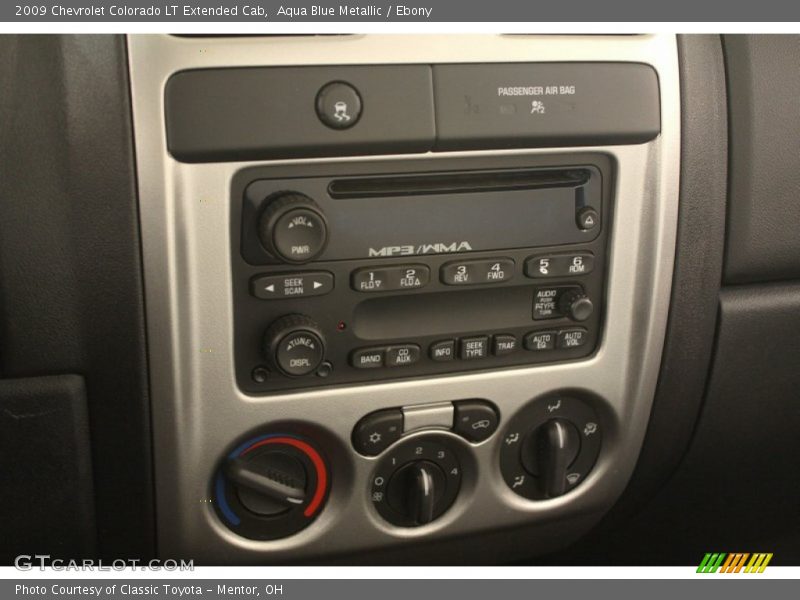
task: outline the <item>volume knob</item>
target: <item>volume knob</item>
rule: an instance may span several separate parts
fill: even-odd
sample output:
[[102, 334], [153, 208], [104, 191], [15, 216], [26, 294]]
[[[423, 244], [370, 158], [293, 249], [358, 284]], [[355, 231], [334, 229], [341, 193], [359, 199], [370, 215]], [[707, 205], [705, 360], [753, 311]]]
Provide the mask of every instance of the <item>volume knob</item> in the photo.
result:
[[328, 236], [326, 220], [320, 208], [311, 198], [296, 192], [285, 192], [270, 198], [259, 220], [259, 237], [264, 248], [273, 256], [289, 263], [300, 264], [312, 260], [321, 254], [327, 244]]
[[267, 329], [264, 335], [262, 351], [269, 364], [284, 374], [293, 377], [304, 376], [316, 371], [324, 359], [325, 353], [324, 337], [318, 325], [310, 318], [303, 315], [295, 314], [282, 317], [273, 322]]

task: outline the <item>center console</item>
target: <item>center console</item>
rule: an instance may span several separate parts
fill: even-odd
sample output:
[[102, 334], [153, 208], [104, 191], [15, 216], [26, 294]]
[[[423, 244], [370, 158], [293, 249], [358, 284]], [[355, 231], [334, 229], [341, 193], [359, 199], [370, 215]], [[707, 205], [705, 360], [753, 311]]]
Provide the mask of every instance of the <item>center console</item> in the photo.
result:
[[160, 547], [165, 554], [191, 556], [202, 562], [390, 561], [393, 551], [415, 543], [421, 562], [445, 562], [452, 551], [463, 561], [511, 560], [518, 544], [528, 556], [562, 547], [586, 533], [620, 496], [636, 462], [652, 404], [666, 325], [676, 230], [680, 131], [676, 44], [673, 36], [370, 36], [215, 38], [131, 36], [129, 45], [147, 301]]

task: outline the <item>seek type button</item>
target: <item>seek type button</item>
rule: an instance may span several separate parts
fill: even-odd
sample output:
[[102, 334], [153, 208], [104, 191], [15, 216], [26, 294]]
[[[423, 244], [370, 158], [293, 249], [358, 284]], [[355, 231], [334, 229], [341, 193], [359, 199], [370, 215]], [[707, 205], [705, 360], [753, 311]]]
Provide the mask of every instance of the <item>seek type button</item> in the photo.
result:
[[255, 277], [251, 282], [251, 291], [254, 296], [261, 299], [281, 299], [291, 297], [307, 297], [325, 295], [332, 291], [334, 286], [334, 276], [328, 272], [299, 272]]
[[352, 286], [354, 290], [361, 292], [375, 292], [409, 290], [421, 288], [429, 283], [430, 271], [426, 265], [398, 265], [375, 268], [365, 268], [356, 270], [352, 276]]
[[447, 285], [473, 285], [493, 283], [501, 283], [513, 279], [515, 262], [509, 258], [498, 258], [494, 259], [474, 260], [447, 263], [441, 267], [441, 281]]
[[487, 358], [488, 352], [488, 336], [475, 336], [477, 337], [462, 338], [460, 341], [460, 358], [463, 360], [470, 360]]

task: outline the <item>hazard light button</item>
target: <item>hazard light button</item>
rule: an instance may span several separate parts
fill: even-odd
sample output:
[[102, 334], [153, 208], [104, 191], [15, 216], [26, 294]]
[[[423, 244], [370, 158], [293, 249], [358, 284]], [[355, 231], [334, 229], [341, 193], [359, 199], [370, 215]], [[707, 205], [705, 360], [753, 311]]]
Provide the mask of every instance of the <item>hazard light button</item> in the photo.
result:
[[299, 297], [307, 297], [325, 295], [332, 291], [334, 287], [334, 277], [332, 273], [323, 271], [317, 272], [302, 272], [257, 276], [251, 280], [251, 291], [254, 296], [261, 299], [281, 299]]

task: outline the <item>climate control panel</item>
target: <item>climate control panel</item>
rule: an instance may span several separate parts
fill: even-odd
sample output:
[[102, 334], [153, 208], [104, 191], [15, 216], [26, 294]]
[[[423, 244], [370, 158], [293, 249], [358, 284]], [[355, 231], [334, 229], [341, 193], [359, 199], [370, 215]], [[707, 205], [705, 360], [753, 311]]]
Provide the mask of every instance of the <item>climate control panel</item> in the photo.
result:
[[611, 215], [609, 183], [611, 166], [603, 156], [589, 156], [584, 164], [560, 164], [556, 158], [536, 167], [513, 158], [474, 161], [474, 168], [463, 171], [470, 161], [458, 161], [460, 172], [440, 170], [385, 173], [375, 165], [352, 165], [348, 177], [296, 166], [291, 173], [267, 168], [243, 171], [235, 178], [232, 204], [236, 374], [239, 386], [249, 393], [267, 393], [348, 383], [368, 382], [580, 359], [593, 353], [600, 338], [604, 297], [607, 233]]

